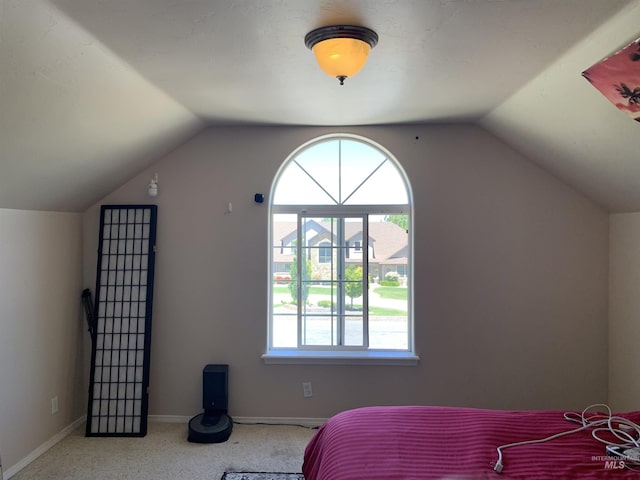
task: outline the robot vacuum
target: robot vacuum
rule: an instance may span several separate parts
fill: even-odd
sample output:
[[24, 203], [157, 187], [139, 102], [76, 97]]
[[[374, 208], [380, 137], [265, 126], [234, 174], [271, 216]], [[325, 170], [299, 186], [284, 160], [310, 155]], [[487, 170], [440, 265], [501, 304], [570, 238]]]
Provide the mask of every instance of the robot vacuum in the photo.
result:
[[206, 365], [203, 371], [203, 404], [204, 412], [191, 418], [188, 425], [188, 441], [196, 443], [218, 443], [225, 442], [230, 437], [233, 427], [233, 419], [227, 414], [228, 398], [228, 365]]

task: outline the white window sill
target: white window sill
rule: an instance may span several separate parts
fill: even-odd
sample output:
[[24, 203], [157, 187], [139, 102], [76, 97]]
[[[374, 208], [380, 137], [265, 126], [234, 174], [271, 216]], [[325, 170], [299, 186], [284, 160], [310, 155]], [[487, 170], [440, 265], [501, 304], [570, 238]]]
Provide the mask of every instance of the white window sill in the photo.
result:
[[262, 355], [262, 358], [265, 364], [302, 364], [325, 365], [380, 365], [413, 366], [417, 365], [420, 357], [411, 352], [367, 351], [307, 351], [288, 349], [274, 349]]

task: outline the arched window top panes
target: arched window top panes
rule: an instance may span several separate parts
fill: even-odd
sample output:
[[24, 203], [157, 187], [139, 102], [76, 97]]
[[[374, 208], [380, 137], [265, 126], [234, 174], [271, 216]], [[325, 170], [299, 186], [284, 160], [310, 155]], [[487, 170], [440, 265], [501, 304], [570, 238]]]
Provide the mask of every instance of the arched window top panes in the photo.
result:
[[296, 152], [281, 172], [273, 196], [273, 205], [370, 205], [374, 204], [397, 205], [404, 205], [409, 203], [406, 183], [395, 161], [384, 151], [356, 138], [346, 137], [322, 139], [305, 146]]

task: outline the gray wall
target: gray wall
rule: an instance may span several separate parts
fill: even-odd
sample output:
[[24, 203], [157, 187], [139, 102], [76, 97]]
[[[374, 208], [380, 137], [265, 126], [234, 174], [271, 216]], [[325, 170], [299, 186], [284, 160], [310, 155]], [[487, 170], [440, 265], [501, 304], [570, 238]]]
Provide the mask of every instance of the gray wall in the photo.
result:
[[[86, 409], [86, 400], [84, 359], [85, 335], [80, 299], [82, 280], [82, 214], [27, 211], [0, 209], [0, 447], [5, 475], [9, 469], [83, 415]], [[59, 412], [52, 416], [51, 400], [56, 395], [59, 401]]]
[[[237, 416], [268, 417], [327, 417], [346, 408], [378, 404], [439, 404], [502, 408], [581, 408], [607, 399], [608, 214], [477, 126], [414, 126], [350, 128], [320, 128], [242, 127], [210, 128], [177, 149], [104, 199], [102, 203], [151, 203], [145, 188], [154, 172], [159, 175], [159, 214], [151, 373], [150, 413], [157, 415], [193, 415], [201, 410], [201, 369], [207, 363], [230, 364], [230, 414]], [[420, 361], [418, 367], [264, 365], [260, 357], [265, 350], [267, 311], [268, 206], [253, 204], [253, 193], [268, 193], [279, 165], [301, 144], [317, 136], [334, 132], [354, 133], [370, 138], [390, 150], [405, 169], [413, 187], [415, 206], [415, 339]], [[99, 204], [84, 212], [85, 286], [94, 289]], [[302, 381], [313, 382], [314, 397], [302, 398]], [[233, 202], [233, 214], [224, 215], [226, 203]]]
[[611, 215], [610, 240], [610, 283], [609, 318], [609, 403], [616, 411], [638, 410], [640, 398], [640, 371], [638, 359], [638, 341], [640, 337], [640, 296], [638, 292], [640, 281], [640, 213]]

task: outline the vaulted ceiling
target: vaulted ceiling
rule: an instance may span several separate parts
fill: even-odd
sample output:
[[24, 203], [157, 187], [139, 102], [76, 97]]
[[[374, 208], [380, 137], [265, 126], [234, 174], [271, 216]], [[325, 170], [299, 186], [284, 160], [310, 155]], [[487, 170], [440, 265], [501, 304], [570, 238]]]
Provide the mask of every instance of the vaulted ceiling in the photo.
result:
[[[581, 71], [640, 37], [640, 0], [134, 0], [0, 0], [0, 208], [81, 211], [159, 158], [209, 125], [233, 124], [302, 125], [371, 125], [424, 122], [472, 122], [480, 125], [611, 212], [640, 211], [640, 124], [619, 111], [581, 77]], [[376, 30], [380, 39], [364, 69], [342, 86], [321, 72], [303, 40], [306, 33], [319, 26], [341, 23], [363, 25]]]

